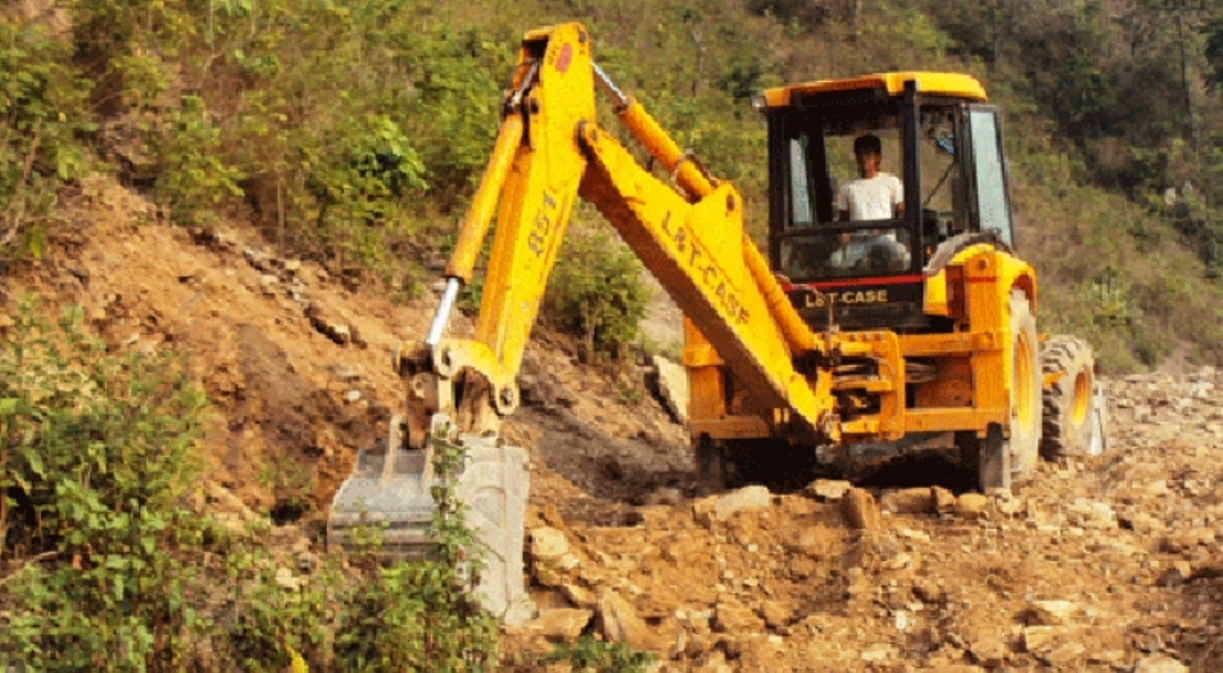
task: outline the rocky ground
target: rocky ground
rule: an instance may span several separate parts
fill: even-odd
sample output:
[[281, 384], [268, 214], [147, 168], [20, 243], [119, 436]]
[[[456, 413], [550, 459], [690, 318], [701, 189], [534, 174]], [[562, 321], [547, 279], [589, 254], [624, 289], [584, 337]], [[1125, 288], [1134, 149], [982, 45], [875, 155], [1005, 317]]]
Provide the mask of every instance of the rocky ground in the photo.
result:
[[660, 504], [638, 507], [639, 522], [632, 526], [596, 526], [566, 520], [550, 502], [539, 508], [531, 533], [532, 577], [549, 611], [523, 631], [540, 638], [567, 639], [585, 628], [662, 653], [665, 670], [938, 670], [1016, 670], [1211, 671], [1223, 669], [1223, 567], [1218, 538], [1223, 520], [1223, 486], [1216, 457], [1223, 431], [1223, 398], [1219, 373], [1205, 369], [1182, 376], [1151, 375], [1107, 382], [1113, 414], [1107, 455], [1042, 465], [1033, 484], [988, 496], [936, 486], [919, 488], [855, 487], [846, 482], [816, 481], [802, 493], [777, 495], [755, 486], [720, 496], [689, 501], [664, 488], [649, 499]]
[[[660, 670], [829, 671], [988, 670], [1223, 671], [1223, 480], [1217, 453], [1223, 449], [1223, 376], [1211, 369], [1192, 369], [1107, 381], [1112, 421], [1105, 456], [1043, 464], [1033, 483], [987, 497], [967, 490], [952, 461], [941, 456], [899, 466], [867, 482], [820, 481], [797, 493], [776, 494], [759, 487], [694, 499], [685, 432], [644, 383], [652, 368], [644, 360], [613, 375], [579, 363], [569, 341], [541, 333], [529, 350], [523, 378], [524, 408], [505, 429], [506, 438], [529, 448], [533, 462], [528, 551], [529, 583], [541, 617], [504, 635], [507, 668], [586, 632], [658, 652]], [[320, 528], [329, 501], [360, 447], [372, 445], [405, 395], [386, 356], [400, 339], [421, 339], [437, 300], [433, 294], [403, 305], [333, 279], [316, 264], [282, 258], [242, 230], [191, 231], [163, 226], [146, 202], [101, 179], [86, 184], [67, 229], [58, 233], [46, 260], [17, 272], [0, 287], [0, 329], [22, 292], [39, 291], [50, 303], [84, 305], [91, 327], [116, 350], [174, 347], [215, 403], [208, 438], [207, 507], [238, 518], [269, 512], [279, 525], [275, 536], [297, 555], [323, 552]]]

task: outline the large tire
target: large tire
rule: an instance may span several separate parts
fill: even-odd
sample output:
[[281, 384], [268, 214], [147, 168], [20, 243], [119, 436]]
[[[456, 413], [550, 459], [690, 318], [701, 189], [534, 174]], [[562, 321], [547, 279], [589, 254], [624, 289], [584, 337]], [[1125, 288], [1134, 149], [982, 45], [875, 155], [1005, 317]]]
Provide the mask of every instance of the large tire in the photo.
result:
[[1089, 455], [1102, 452], [1103, 432], [1103, 409], [1097, 409], [1097, 399], [1102, 400], [1104, 396], [1095, 394], [1094, 359], [1090, 345], [1081, 339], [1065, 335], [1052, 336], [1045, 344], [1041, 354], [1042, 368], [1045, 375], [1056, 375], [1057, 379], [1043, 393], [1043, 438], [1041, 444], [1041, 453], [1046, 459], [1055, 460], [1060, 457]]
[[1039, 458], [1041, 435], [1041, 381], [1038, 357], [1038, 341], [1035, 321], [1027, 296], [1020, 290], [1012, 290], [1009, 303], [1013, 358], [1011, 389], [1011, 413], [1009, 438], [1005, 437], [1002, 427], [991, 424], [984, 438], [979, 438], [972, 432], [957, 433], [956, 439], [960, 449], [962, 463], [978, 473], [979, 485], [983, 493], [992, 488], [1011, 488], [1013, 484], [1024, 482], [1031, 478]]

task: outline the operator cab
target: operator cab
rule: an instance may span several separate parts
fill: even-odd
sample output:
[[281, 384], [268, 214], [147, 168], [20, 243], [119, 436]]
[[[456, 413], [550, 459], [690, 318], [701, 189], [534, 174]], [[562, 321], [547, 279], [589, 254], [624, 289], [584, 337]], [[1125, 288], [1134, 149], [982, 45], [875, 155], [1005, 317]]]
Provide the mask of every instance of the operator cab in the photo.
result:
[[[961, 74], [906, 72], [871, 75], [847, 80], [828, 80], [768, 90], [753, 102], [768, 120], [770, 181], [769, 252], [771, 267], [788, 281], [783, 284], [793, 304], [810, 324], [821, 329], [831, 320], [848, 329], [888, 328], [920, 331], [932, 326], [923, 311], [925, 281], [949, 255], [934, 255], [940, 246], [961, 246], [989, 238], [1009, 248], [1014, 242], [998, 112], [986, 102], [985, 90], [975, 78]], [[882, 147], [881, 172], [897, 176], [903, 194], [900, 207], [866, 209], [873, 219], [850, 219], [842, 212], [847, 200], [838, 196], [848, 183], [862, 176], [855, 155], [855, 139], [875, 135]]]

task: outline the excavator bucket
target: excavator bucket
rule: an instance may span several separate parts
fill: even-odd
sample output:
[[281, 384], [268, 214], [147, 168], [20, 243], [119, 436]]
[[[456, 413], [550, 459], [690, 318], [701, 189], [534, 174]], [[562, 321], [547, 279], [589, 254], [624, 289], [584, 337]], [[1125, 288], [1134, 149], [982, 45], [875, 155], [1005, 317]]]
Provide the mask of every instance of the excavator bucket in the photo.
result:
[[[418, 561], [430, 556], [436, 544], [429, 532], [437, 506], [431, 490], [439, 484], [434, 474], [434, 442], [426, 442], [424, 449], [410, 449], [402, 439], [402, 419], [395, 416], [385, 448], [360, 451], [354, 471], [335, 494], [328, 523], [328, 542], [350, 548], [358, 542], [362, 528], [380, 532], [381, 554], [385, 561]], [[483, 606], [509, 625], [521, 624], [532, 616], [533, 607], [523, 588], [523, 537], [529, 480], [526, 452], [522, 448], [498, 445], [497, 440], [462, 434], [455, 439], [465, 450], [465, 460], [454, 486], [455, 497], [466, 506], [467, 524], [474, 530], [486, 564], [476, 591]], [[435, 427], [448, 425], [444, 413], [433, 418]]]

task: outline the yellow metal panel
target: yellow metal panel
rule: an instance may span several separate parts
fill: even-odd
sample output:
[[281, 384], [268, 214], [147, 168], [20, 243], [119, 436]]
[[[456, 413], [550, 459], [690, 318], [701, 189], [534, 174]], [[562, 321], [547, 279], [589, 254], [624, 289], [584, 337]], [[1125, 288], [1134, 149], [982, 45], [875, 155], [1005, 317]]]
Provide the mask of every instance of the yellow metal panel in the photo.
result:
[[[595, 115], [591, 41], [580, 24], [566, 24], [541, 33], [550, 37], [538, 71], [539, 86], [532, 88], [523, 106], [530, 118], [527, 138], [519, 145], [503, 189], [499, 217], [474, 338], [488, 345], [497, 358], [498, 370], [483, 372], [498, 384], [510, 382], [519, 368], [524, 350], [566, 229], [586, 161], [578, 145], [575, 132], [579, 120]], [[523, 64], [532, 58], [524, 45]], [[528, 69], [519, 67], [519, 77]]]
[[790, 350], [763, 291], [749, 271], [746, 249], [754, 244], [743, 232], [742, 197], [727, 183], [716, 187], [705, 197], [691, 204], [671, 186], [644, 170], [632, 155], [612, 136], [592, 122], [585, 124], [581, 133], [590, 161], [580, 194], [599, 208], [689, 318], [702, 326], [701, 331], [760, 408], [789, 407], [813, 429], [830, 407], [833, 400], [817, 396], [808, 382], [794, 371]]
[[696, 421], [691, 422], [691, 433], [694, 438], [706, 434], [715, 439], [741, 439], [768, 438], [772, 437], [773, 433], [768, 423], [756, 416], [732, 416], [714, 420]]
[[946, 316], [950, 314], [948, 302], [948, 293], [946, 268], [943, 268], [935, 275], [927, 277], [925, 281], [924, 304], [924, 312], [928, 315]]
[[514, 158], [519, 148], [524, 130], [522, 118], [517, 115], [510, 115], [503, 120], [493, 152], [464, 224], [445, 274], [449, 277], [460, 278], [465, 285], [471, 282], [474, 268], [479, 256], [501, 193]]
[[975, 102], [986, 102], [988, 98], [984, 88], [975, 77], [960, 73], [903, 71], [901, 72], [879, 73], [850, 78], [822, 80], [769, 89], [764, 92], [768, 108], [790, 106], [793, 94], [878, 89], [883, 89], [891, 96], [903, 95], [905, 81], [917, 80], [920, 93], [936, 94], [962, 98]]
[[686, 159], [683, 151], [658, 124], [656, 120], [634, 99], [630, 97], [628, 105], [619, 112], [620, 118], [652, 155], [659, 159], [675, 176], [676, 183], [693, 198], [704, 197], [712, 191], [714, 185], [700, 170], [694, 161]]
[[944, 333], [940, 334], [899, 335], [900, 347], [905, 357], [935, 357], [945, 355], [966, 354], [979, 350], [1000, 349], [1002, 343], [1009, 339], [1009, 332], [1005, 335], [997, 331]]
[[684, 364], [686, 368], [689, 381], [689, 418], [693, 437], [699, 437], [699, 433], [695, 430], [697, 424], [710, 420], [721, 419], [727, 414], [724, 363], [713, 347], [688, 317], [684, 318], [685, 337]]
[[996, 423], [1006, 426], [1009, 421], [1010, 411], [1008, 406], [981, 408], [974, 409], [970, 408], [936, 409], [910, 410], [906, 417], [906, 432], [931, 432], [985, 429], [989, 423]]

